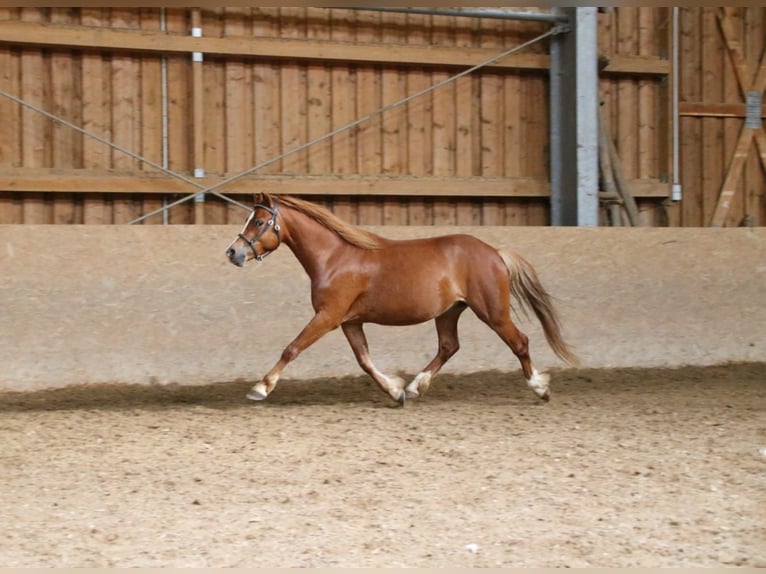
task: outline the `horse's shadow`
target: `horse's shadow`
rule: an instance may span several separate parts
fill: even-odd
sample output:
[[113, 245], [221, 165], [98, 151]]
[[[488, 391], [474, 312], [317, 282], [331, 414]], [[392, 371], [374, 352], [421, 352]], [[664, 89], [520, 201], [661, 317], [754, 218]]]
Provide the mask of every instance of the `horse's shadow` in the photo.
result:
[[[244, 397], [254, 382], [239, 381], [190, 386], [180, 385], [92, 384], [29, 392], [0, 392], [0, 412], [83, 410], [128, 410], [133, 409], [150, 410], [196, 406], [223, 410], [247, 408], [282, 408], [296, 406], [310, 406], [356, 404], [379, 408], [400, 408], [366, 376], [347, 376], [335, 378], [323, 378], [307, 380], [283, 379], [265, 401], [253, 402]], [[435, 379], [427, 394], [416, 400], [420, 404], [455, 402], [488, 402], [495, 404], [500, 401], [537, 403], [526, 387], [519, 373], [504, 373], [497, 370], [470, 374], [442, 374]], [[407, 381], [412, 377], [402, 375]]]

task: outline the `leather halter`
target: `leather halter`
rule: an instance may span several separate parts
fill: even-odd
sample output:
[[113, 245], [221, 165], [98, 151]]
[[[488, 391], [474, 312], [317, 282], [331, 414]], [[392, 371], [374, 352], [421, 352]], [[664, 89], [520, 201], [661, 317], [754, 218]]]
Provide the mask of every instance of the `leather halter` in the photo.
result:
[[[279, 210], [278, 201], [274, 199], [274, 205], [273, 209], [265, 205], [257, 204], [254, 206], [253, 215], [257, 209], [262, 209], [268, 212], [271, 216], [262, 229], [257, 233], [255, 237], [251, 238], [246, 237], [242, 231], [237, 235], [250, 246], [256, 260], [260, 262], [268, 255], [277, 249], [281, 243], [280, 231], [280, 227], [277, 221], [277, 217]], [[254, 245], [268, 230], [273, 228], [276, 234], [278, 242], [277, 247], [263, 254], [258, 254]]]

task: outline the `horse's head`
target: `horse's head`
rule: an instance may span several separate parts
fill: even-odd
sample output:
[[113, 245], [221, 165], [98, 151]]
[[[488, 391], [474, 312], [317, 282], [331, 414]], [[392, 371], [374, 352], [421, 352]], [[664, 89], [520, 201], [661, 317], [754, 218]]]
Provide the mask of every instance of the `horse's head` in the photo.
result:
[[281, 242], [280, 227], [278, 222], [279, 206], [277, 199], [273, 199], [264, 193], [248, 217], [242, 230], [228, 247], [225, 254], [233, 264], [242, 267], [248, 260], [255, 259], [260, 261], [267, 255], [278, 248]]

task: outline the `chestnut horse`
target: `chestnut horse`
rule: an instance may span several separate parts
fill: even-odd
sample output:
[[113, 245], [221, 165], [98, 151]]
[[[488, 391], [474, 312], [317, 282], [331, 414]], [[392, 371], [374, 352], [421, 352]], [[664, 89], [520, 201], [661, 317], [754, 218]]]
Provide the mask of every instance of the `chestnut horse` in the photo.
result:
[[[311, 301], [316, 314], [282, 353], [276, 364], [247, 394], [248, 399], [263, 400], [274, 389], [284, 368], [304, 350], [330, 331], [341, 327], [362, 369], [371, 376], [384, 392], [402, 405], [406, 398], [415, 398], [427, 391], [432, 379], [459, 348], [457, 326], [461, 313], [468, 307], [504, 341], [518, 358], [527, 384], [543, 400], [549, 400], [549, 376], [533, 368], [528, 349], [528, 338], [511, 321], [511, 294], [515, 296], [523, 308], [531, 307], [542, 325], [547, 340], [556, 356], [573, 365], [577, 360], [563, 340], [558, 318], [550, 299], [529, 262], [514, 252], [501, 252], [473, 236], [460, 234], [413, 240], [392, 240], [348, 224], [318, 205], [293, 197], [262, 194], [241, 231], [225, 251], [230, 262], [240, 267], [252, 259], [260, 261], [283, 243], [292, 250], [311, 280]], [[431, 320], [435, 319], [438, 341], [437, 354], [409, 384], [397, 377], [384, 375], [371, 361], [363, 326], [367, 322], [389, 325], [409, 325]]]

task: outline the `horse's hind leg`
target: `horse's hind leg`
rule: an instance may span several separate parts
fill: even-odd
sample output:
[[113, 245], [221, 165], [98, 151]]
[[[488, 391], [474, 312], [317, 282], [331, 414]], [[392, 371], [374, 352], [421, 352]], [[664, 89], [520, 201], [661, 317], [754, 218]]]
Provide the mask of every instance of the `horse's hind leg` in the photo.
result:
[[493, 291], [493, 295], [500, 292], [500, 297], [492, 296], [473, 302], [470, 306], [477, 316], [499, 335], [502, 340], [507, 344], [520, 361], [524, 377], [528, 385], [535, 393], [539, 397], [545, 401], [549, 401], [549, 376], [536, 370], [533, 365], [529, 354], [528, 337], [515, 326], [510, 317], [510, 292]]
[[428, 389], [432, 379], [449, 359], [459, 350], [459, 344], [457, 326], [460, 315], [466, 308], [466, 304], [461, 302], [451, 308], [435, 319], [438, 339], [438, 349], [436, 355], [406, 387], [405, 391], [408, 398], [415, 398], [425, 393]]
[[404, 381], [397, 377], [389, 377], [380, 372], [375, 366], [371, 359], [365, 334], [361, 323], [343, 323], [341, 327], [350, 345], [361, 368], [375, 380], [382, 390], [403, 406], [405, 400]]
[[515, 326], [509, 316], [496, 321], [487, 321], [487, 323], [501, 338], [511, 349], [520, 361], [524, 377], [528, 385], [542, 400], [549, 401], [549, 375], [537, 371], [532, 364], [528, 348], [528, 337]]

